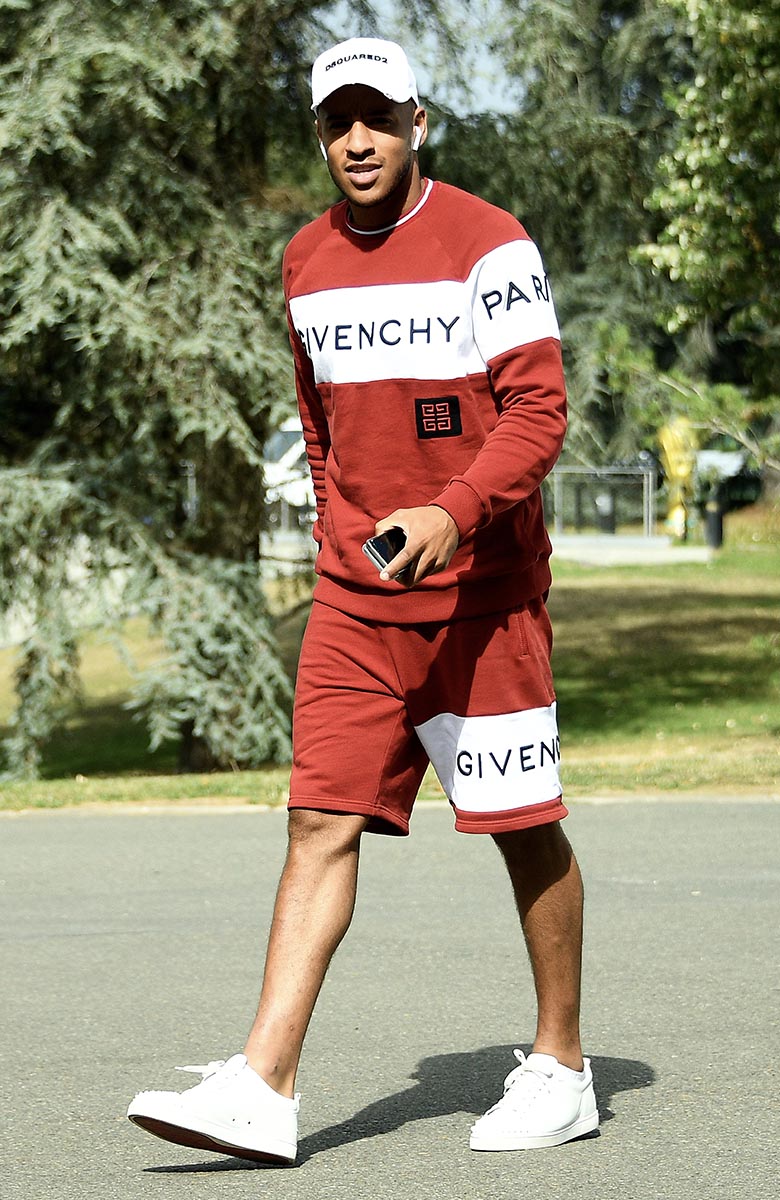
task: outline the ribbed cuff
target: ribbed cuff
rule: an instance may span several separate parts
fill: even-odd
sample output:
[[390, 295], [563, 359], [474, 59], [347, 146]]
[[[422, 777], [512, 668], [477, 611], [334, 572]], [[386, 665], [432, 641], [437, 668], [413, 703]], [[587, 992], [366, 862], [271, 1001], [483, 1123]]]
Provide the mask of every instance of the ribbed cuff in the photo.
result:
[[482, 502], [469, 484], [457, 479], [449, 483], [445, 489], [435, 498], [429, 502], [430, 505], [442, 508], [451, 516], [457, 527], [461, 539], [474, 530], [483, 520], [485, 513]]

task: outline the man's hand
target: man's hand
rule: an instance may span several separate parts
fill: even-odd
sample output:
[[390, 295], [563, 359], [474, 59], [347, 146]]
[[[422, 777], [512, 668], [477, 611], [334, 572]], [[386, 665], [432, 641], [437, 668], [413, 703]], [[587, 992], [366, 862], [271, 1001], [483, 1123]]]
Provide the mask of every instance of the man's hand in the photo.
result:
[[405, 532], [407, 539], [405, 546], [379, 575], [385, 581], [394, 579], [410, 589], [426, 577], [442, 571], [447, 567], [457, 548], [459, 540], [458, 528], [452, 518], [443, 508], [433, 505], [398, 510], [376, 523], [375, 534], [381, 534], [394, 527], [399, 527]]

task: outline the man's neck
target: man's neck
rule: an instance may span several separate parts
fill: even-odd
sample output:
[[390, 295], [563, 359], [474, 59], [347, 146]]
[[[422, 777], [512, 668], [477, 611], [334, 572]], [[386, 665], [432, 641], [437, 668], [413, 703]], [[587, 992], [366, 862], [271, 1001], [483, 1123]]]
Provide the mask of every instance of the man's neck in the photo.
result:
[[412, 168], [393, 193], [381, 204], [362, 207], [351, 203], [348, 208], [349, 223], [364, 233], [387, 228], [395, 224], [418, 204], [423, 194], [424, 189], [418, 163], [415, 158]]

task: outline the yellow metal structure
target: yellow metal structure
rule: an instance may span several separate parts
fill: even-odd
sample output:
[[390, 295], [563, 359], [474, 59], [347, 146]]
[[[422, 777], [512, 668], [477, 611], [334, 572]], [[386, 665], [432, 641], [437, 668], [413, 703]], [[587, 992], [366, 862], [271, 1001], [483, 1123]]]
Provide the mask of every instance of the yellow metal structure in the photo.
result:
[[661, 459], [667, 482], [668, 498], [667, 528], [672, 537], [679, 541], [687, 540], [689, 507], [693, 494], [698, 439], [695, 428], [686, 417], [677, 417], [660, 430], [659, 436]]

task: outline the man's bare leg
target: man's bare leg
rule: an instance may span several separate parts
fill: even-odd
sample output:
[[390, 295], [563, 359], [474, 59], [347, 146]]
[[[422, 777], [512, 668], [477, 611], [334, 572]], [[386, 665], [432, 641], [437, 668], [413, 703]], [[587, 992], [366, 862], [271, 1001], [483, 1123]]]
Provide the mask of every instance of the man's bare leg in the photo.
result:
[[583, 892], [579, 867], [566, 837], [558, 822], [529, 829], [494, 835], [510, 876], [530, 958], [537, 996], [538, 1016], [534, 1052], [552, 1054], [562, 1064], [578, 1072], [583, 1066], [579, 1022], [581, 975]]
[[292, 1097], [301, 1049], [318, 994], [333, 955], [350, 924], [356, 895], [360, 840], [368, 819], [359, 816], [294, 809], [289, 814], [289, 849], [279, 885], [267, 949], [264, 978], [257, 1014], [244, 1050], [250, 1065], [268, 1084], [283, 1095]]

